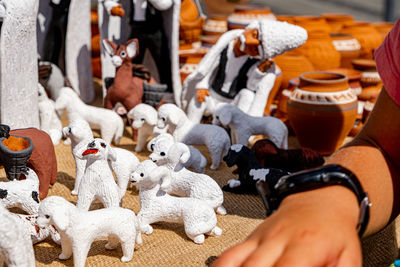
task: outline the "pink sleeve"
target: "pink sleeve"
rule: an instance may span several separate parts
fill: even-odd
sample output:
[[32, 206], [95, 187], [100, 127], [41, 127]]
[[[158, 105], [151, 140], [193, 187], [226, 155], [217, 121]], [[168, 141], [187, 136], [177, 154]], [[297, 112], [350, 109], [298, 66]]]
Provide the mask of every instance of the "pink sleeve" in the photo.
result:
[[400, 20], [398, 20], [395, 25], [386, 37], [381, 45], [376, 50], [374, 54], [375, 60], [377, 65], [377, 69], [382, 80], [386, 90], [393, 100], [400, 106]]

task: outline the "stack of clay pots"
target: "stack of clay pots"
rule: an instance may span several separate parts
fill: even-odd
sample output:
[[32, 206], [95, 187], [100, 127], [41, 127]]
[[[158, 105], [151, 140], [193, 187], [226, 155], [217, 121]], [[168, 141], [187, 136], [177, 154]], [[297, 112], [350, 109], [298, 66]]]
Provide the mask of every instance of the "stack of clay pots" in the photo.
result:
[[196, 5], [192, 0], [182, 0], [181, 2], [180, 21], [179, 38], [188, 44], [199, 41], [205, 19], [200, 15]]

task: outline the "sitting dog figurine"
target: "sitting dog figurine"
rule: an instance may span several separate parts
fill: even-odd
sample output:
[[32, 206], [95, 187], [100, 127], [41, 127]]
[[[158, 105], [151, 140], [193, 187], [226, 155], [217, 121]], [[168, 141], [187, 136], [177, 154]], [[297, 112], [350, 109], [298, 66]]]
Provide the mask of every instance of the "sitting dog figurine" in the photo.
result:
[[138, 219], [141, 231], [147, 234], [151, 234], [153, 230], [150, 224], [162, 221], [176, 222], [184, 224], [185, 232], [189, 238], [198, 244], [203, 244], [205, 238], [204, 234], [218, 236], [222, 234], [222, 230], [216, 226], [217, 222], [216, 215], [212, 207], [202, 200], [194, 198], [182, 197], [175, 197], [171, 196], [164, 191], [160, 190], [160, 182], [159, 177], [154, 176], [152, 172], [158, 168], [156, 164], [149, 160], [145, 160], [139, 164], [139, 166], [131, 176], [131, 182], [134, 183], [139, 190], [139, 197], [141, 208], [138, 214]]
[[9, 267], [31, 267], [35, 266], [35, 259], [34, 252], [31, 239], [23, 224], [17, 217], [12, 214], [5, 208], [0, 204], [0, 218], [1, 216], [0, 225], [0, 266], [3, 266], [5, 262]]
[[112, 148], [103, 140], [99, 138], [96, 138], [85, 146], [81, 155], [81, 157], [86, 160], [86, 164], [85, 171], [79, 186], [77, 204], [78, 208], [86, 211], [89, 210], [91, 204], [94, 199], [97, 198], [101, 201], [106, 208], [111, 207], [120, 207], [121, 195], [120, 190], [115, 182], [107, 159], [116, 160], [116, 156]]
[[259, 162], [266, 168], [276, 168], [284, 170], [290, 172], [295, 172], [303, 170], [320, 166], [324, 163], [324, 158], [317, 152], [313, 150], [308, 148], [294, 149], [280, 149], [271, 141], [267, 139], [262, 139], [255, 142], [251, 149], [254, 153]]
[[58, 196], [52, 196], [45, 199], [40, 205], [37, 223], [40, 227], [46, 227], [53, 224], [60, 233], [61, 239], [62, 252], [59, 256], [59, 259], [64, 260], [69, 259], [73, 253], [74, 267], [84, 267], [89, 249], [93, 241], [103, 238], [108, 238], [108, 242], [105, 247], [107, 249], [115, 249], [120, 241], [123, 253], [122, 262], [128, 262], [132, 259], [134, 251], [135, 241], [140, 245], [142, 242], [137, 219], [133, 211], [118, 207], [108, 208], [91, 211], [82, 211], [66, 200]]
[[218, 105], [213, 115], [213, 124], [227, 126], [231, 129], [232, 144], [237, 144], [248, 145], [248, 141], [251, 136], [261, 134], [265, 135], [279, 147], [282, 148], [287, 149], [288, 145], [288, 130], [285, 124], [279, 119], [271, 116], [261, 117], [250, 116], [232, 104], [223, 103]]
[[224, 159], [228, 167], [232, 167], [233, 165], [237, 165], [238, 169], [239, 179], [230, 179], [227, 184], [222, 189], [229, 192], [238, 193], [246, 193], [257, 194], [256, 186], [255, 185], [260, 175], [254, 176], [255, 170], [263, 169], [263, 173], [266, 174], [265, 180], [272, 188], [278, 180], [283, 176], [289, 174], [288, 172], [273, 168], [265, 169], [263, 167], [258, 161], [253, 152], [247, 147], [240, 144], [236, 144], [231, 146], [231, 147]]
[[15, 180], [7, 182], [0, 182], [0, 203], [6, 208], [11, 208], [16, 207], [20, 208], [27, 213], [31, 215], [37, 214], [39, 206], [39, 180], [35, 172], [31, 169], [27, 168], [25, 172], [26, 180]]

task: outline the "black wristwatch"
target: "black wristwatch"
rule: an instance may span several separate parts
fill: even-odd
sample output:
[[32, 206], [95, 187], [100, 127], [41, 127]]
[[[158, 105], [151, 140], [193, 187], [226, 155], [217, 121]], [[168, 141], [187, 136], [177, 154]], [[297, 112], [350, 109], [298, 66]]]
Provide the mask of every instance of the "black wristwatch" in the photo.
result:
[[331, 185], [341, 185], [346, 187], [353, 191], [357, 197], [360, 207], [359, 221], [357, 227], [360, 238], [361, 237], [367, 226], [369, 219], [369, 208], [371, 205], [368, 198], [368, 194], [363, 189], [356, 176], [349, 170], [339, 165], [328, 165], [319, 168], [298, 172], [281, 177], [272, 189], [266, 182], [259, 180], [256, 184], [257, 189], [264, 203], [268, 216], [275, 212], [284, 198], [289, 195]]

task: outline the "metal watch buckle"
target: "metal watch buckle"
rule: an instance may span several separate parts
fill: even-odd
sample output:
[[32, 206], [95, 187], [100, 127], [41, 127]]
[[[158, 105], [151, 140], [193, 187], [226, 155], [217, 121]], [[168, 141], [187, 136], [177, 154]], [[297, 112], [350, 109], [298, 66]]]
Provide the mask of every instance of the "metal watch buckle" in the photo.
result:
[[360, 237], [361, 237], [365, 230], [369, 220], [369, 207], [373, 206], [372, 205], [372, 203], [370, 203], [367, 192], [365, 192], [365, 197], [361, 200], [360, 205], [360, 209], [357, 227], [357, 231], [358, 231]]

